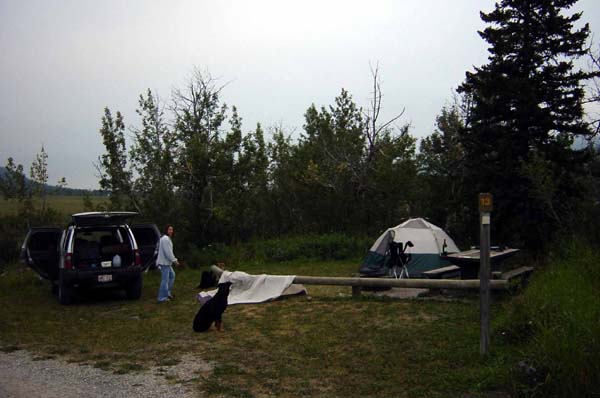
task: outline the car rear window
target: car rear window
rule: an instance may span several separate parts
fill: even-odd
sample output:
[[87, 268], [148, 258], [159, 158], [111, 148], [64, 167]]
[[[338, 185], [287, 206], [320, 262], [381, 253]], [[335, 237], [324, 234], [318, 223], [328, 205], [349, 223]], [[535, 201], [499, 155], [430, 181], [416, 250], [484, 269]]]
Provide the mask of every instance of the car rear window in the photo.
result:
[[132, 243], [124, 226], [113, 226], [111, 227], [93, 227], [77, 228], [74, 237], [74, 247], [75, 263], [77, 268], [85, 268], [89, 267], [94, 268], [98, 267], [100, 262], [110, 260], [117, 254], [121, 256], [124, 264], [128, 264], [133, 261], [132, 248]]

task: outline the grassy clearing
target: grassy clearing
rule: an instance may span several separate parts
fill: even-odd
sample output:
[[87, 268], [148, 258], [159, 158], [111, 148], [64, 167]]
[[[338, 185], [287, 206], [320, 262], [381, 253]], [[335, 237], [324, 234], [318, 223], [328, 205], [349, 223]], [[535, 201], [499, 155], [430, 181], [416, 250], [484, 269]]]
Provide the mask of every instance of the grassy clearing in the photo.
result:
[[[193, 356], [211, 362], [215, 368], [210, 372], [198, 371], [193, 381], [199, 390], [210, 396], [245, 397], [277, 396], [344, 397], [384, 396], [407, 397], [469, 397], [504, 396], [504, 386], [508, 385], [507, 363], [512, 363], [512, 354], [507, 347], [497, 350], [485, 361], [478, 354], [479, 325], [478, 304], [476, 298], [450, 302], [430, 301], [401, 301], [370, 297], [352, 298], [350, 287], [309, 286], [309, 295], [258, 305], [230, 306], [225, 315], [225, 333], [194, 334], [190, 325], [197, 308], [195, 296], [201, 270], [183, 269], [178, 271], [175, 290], [176, 300], [162, 304], [155, 303], [160, 275], [151, 272], [145, 276], [143, 297], [138, 301], [125, 301], [116, 293], [101, 293], [86, 297], [71, 307], [60, 306], [47, 285], [21, 266], [11, 265], [0, 278], [0, 345], [3, 350], [28, 349], [40, 356], [61, 356], [73, 361], [88, 364], [117, 373], [137, 372], [157, 366], [165, 368], [177, 365], [183, 356]], [[327, 262], [313, 263], [296, 261], [276, 264], [251, 264], [239, 268], [251, 273], [294, 274], [346, 276], [355, 271], [356, 262]], [[171, 382], [184, 382], [171, 376]]]
[[[46, 206], [53, 209], [66, 217], [72, 214], [83, 211], [83, 196], [65, 196], [53, 195], [51, 196], [47, 196]], [[19, 208], [19, 204], [17, 200], [13, 199], [7, 200], [3, 198], [0, 202], [0, 216], [17, 214]], [[90, 196], [90, 199], [94, 206], [108, 202], [106, 197]], [[39, 209], [41, 205], [39, 198], [34, 198], [34, 206]]]

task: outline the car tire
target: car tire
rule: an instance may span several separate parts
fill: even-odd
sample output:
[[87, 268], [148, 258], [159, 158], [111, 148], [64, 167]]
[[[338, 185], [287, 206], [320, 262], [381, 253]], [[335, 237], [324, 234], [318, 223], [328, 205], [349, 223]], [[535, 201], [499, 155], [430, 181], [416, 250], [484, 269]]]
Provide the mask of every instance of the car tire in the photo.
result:
[[127, 298], [131, 300], [136, 300], [140, 299], [142, 291], [143, 283], [142, 275], [139, 275], [136, 279], [127, 286], [125, 290]]
[[63, 280], [63, 276], [61, 271], [59, 278], [58, 289], [58, 299], [61, 305], [68, 305], [72, 304], [73, 300], [73, 288], [70, 286]]

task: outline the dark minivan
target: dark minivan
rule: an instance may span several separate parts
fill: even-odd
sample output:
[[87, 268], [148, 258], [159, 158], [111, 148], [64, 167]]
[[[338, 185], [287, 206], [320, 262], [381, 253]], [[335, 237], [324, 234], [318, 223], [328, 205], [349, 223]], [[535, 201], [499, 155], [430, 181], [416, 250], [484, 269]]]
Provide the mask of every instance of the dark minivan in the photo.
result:
[[[157, 243], [160, 237], [159, 231], [154, 224], [137, 224], [134, 229], [126, 222], [139, 214], [134, 212], [89, 212], [72, 215], [72, 221], [65, 229], [50, 227], [39, 227], [30, 229], [21, 248], [21, 259], [42, 277], [49, 280], [61, 304], [71, 304], [73, 300], [73, 289], [80, 288], [110, 287], [124, 289], [129, 299], [140, 299], [143, 283], [142, 272], [155, 261]], [[138, 237], [142, 244], [137, 244]]]

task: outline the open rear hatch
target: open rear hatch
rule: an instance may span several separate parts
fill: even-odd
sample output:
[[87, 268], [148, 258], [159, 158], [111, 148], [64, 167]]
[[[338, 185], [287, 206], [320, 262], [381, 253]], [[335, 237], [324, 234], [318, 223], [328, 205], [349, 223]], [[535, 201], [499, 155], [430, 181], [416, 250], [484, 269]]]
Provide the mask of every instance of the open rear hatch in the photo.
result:
[[155, 265], [158, 252], [157, 245], [160, 238], [160, 232], [155, 224], [147, 223], [135, 224], [129, 226], [136, 240], [141, 258], [143, 270]]
[[130, 219], [140, 214], [136, 212], [88, 212], [84, 213], [72, 214], [72, 219], [73, 223], [79, 226], [118, 225], [125, 224]]

